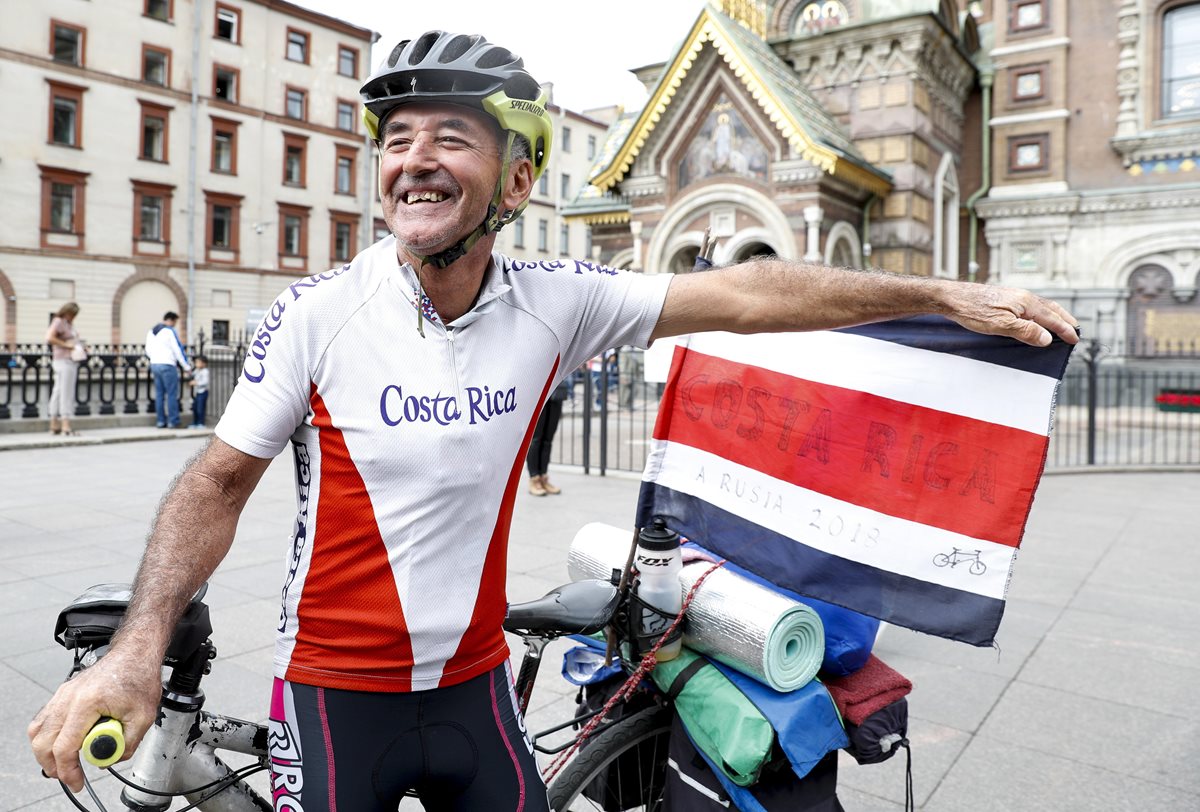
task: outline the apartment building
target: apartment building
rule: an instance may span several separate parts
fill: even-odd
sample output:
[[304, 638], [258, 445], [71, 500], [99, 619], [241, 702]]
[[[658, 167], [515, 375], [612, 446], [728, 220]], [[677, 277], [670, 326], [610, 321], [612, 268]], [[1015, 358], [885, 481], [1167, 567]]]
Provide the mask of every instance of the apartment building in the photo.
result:
[[17, 0], [0, 29], [0, 105], [5, 123], [0, 140], [0, 256], [0, 342], [40, 342], [49, 314], [71, 299], [82, 306], [75, 326], [91, 342], [138, 342], [166, 309], [181, 313], [185, 334], [194, 339], [200, 330], [217, 342], [232, 336], [292, 278], [321, 271], [348, 259], [367, 243], [377, 208], [369, 174], [373, 157], [359, 117], [358, 88], [369, 71], [374, 32], [279, 0]]

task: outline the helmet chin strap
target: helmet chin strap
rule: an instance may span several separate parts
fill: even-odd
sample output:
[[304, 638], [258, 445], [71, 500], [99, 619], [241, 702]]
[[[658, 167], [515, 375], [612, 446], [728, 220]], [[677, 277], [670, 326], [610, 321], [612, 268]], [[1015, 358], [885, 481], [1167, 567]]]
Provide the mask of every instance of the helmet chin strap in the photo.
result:
[[484, 219], [472, 232], [447, 249], [431, 255], [423, 255], [410, 251], [411, 255], [420, 261], [420, 265], [415, 269], [418, 283], [417, 323], [418, 333], [425, 338], [423, 326], [424, 319], [422, 310], [424, 295], [423, 285], [421, 279], [421, 269], [428, 264], [443, 270], [466, 255], [480, 239], [490, 234], [499, 232], [503, 226], [515, 220], [524, 209], [527, 201], [522, 203], [516, 210], [505, 212], [499, 211], [503, 194], [504, 184], [511, 161], [511, 151], [516, 135], [515, 131], [509, 130], [504, 151], [501, 170], [493, 196]]

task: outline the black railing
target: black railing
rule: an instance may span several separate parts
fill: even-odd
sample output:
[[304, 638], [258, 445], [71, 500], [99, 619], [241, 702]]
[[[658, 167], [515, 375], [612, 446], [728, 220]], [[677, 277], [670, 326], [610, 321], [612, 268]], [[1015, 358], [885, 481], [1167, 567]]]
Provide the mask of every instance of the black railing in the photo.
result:
[[[1160, 347], [1151, 355], [1138, 346], [1121, 349], [1086, 341], [1073, 355], [1060, 389], [1046, 465], [1053, 470], [1098, 466], [1169, 466], [1200, 465], [1200, 348], [1180, 347], [1168, 354]], [[642, 352], [623, 347], [600, 369], [582, 369], [573, 373], [572, 397], [564, 403], [563, 418], [554, 441], [553, 462], [604, 474], [610, 471], [642, 472], [657, 417], [661, 385], [643, 381]], [[154, 384], [141, 345], [93, 346], [93, 356], [81, 366], [75, 396], [75, 416], [153, 415]], [[53, 374], [46, 345], [0, 345], [0, 422], [44, 418]], [[188, 354], [205, 354], [210, 368], [209, 426], [220, 417], [236, 383], [245, 353], [245, 343], [213, 344], [202, 336]], [[181, 389], [181, 412], [190, 412], [190, 393], [185, 381]]]

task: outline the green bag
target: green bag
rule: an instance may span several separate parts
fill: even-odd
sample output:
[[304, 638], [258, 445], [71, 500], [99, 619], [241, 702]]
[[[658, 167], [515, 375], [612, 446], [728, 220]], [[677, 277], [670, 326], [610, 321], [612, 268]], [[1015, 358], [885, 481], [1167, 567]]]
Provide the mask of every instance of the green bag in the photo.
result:
[[748, 786], [756, 782], [760, 771], [770, 755], [775, 739], [775, 733], [770, 723], [744, 693], [704, 657], [684, 646], [675, 659], [658, 663], [650, 675], [659, 688], [674, 699], [675, 709], [696, 746], [738, 786]]

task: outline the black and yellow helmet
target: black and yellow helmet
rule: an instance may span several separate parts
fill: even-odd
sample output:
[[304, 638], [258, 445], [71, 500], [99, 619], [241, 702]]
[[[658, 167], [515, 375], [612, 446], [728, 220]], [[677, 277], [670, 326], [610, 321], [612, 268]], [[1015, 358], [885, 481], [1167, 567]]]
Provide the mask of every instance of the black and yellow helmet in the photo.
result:
[[360, 92], [364, 104], [363, 119], [368, 132], [375, 141], [379, 139], [379, 125], [394, 108], [408, 103], [435, 102], [459, 104], [479, 110], [493, 117], [503, 130], [523, 136], [529, 143], [535, 181], [547, 166], [552, 144], [553, 123], [546, 109], [549, 93], [539, 85], [525, 69], [522, 58], [478, 35], [466, 35], [434, 30], [396, 45], [385, 60], [363, 85]]

